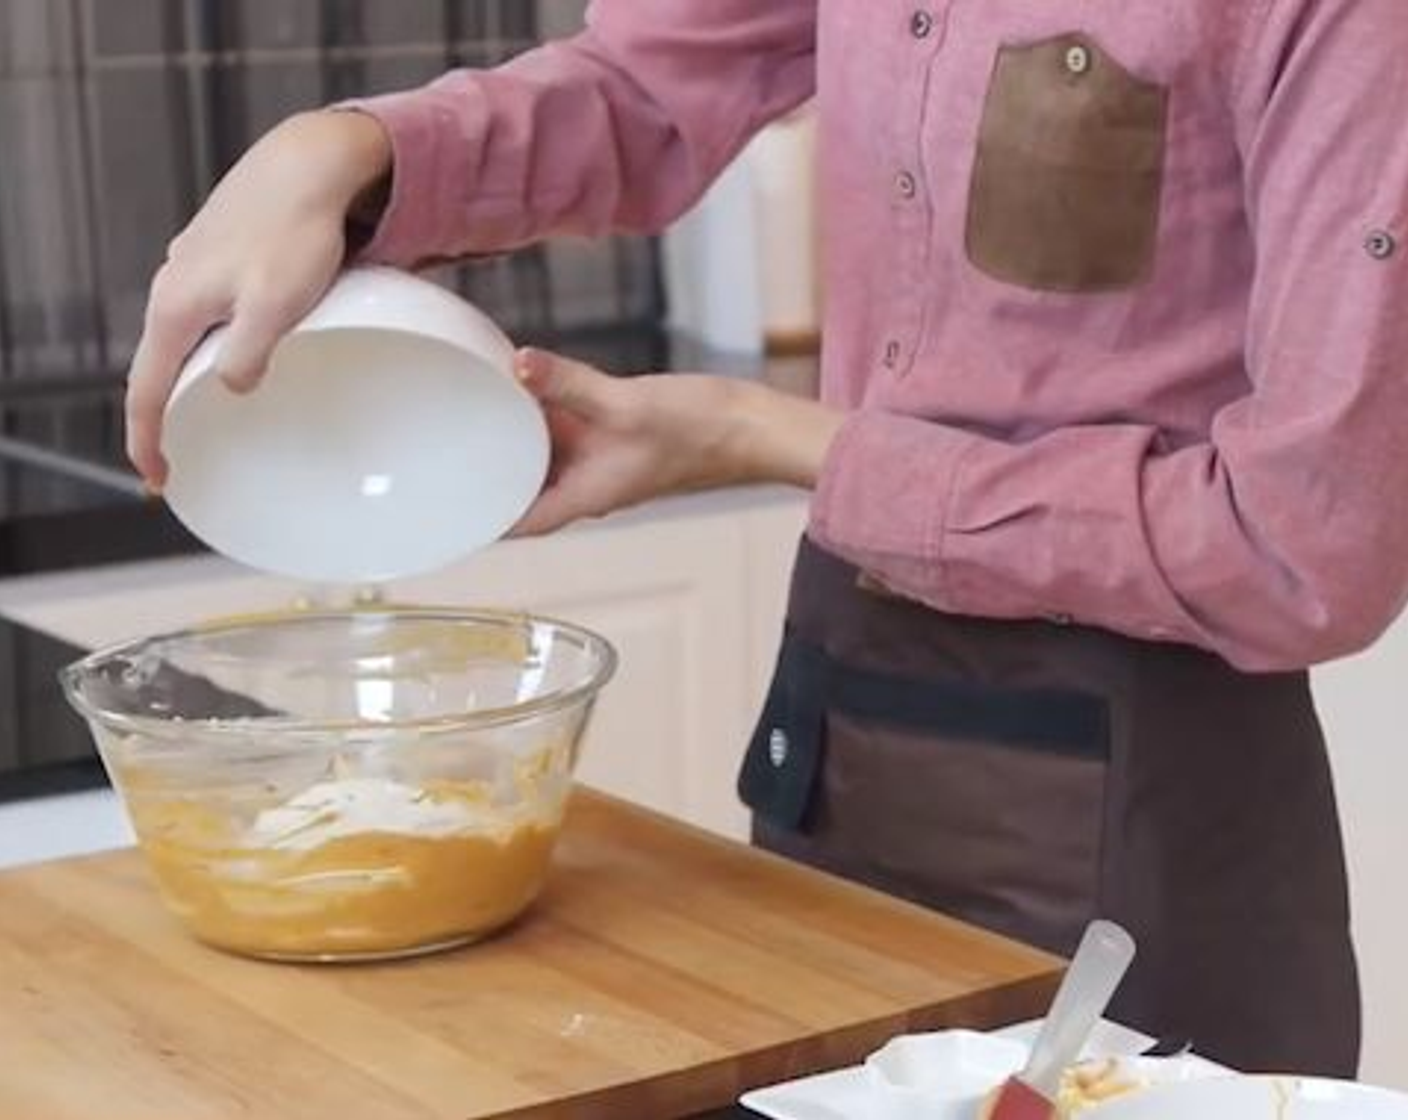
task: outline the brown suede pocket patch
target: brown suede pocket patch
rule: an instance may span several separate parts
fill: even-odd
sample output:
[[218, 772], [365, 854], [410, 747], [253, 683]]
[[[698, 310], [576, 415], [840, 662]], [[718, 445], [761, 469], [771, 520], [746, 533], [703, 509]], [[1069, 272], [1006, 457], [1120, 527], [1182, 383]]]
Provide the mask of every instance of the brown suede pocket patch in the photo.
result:
[[1168, 101], [1167, 88], [1136, 78], [1087, 36], [1070, 34], [1027, 45], [1002, 47], [996, 60], [985, 103], [971, 182], [966, 228], [966, 252], [974, 265], [995, 279], [1033, 289], [1072, 292], [1092, 292], [1132, 287], [1149, 273], [1155, 254], [1164, 163]]
[[1108, 763], [1103, 758], [993, 742], [978, 736], [937, 735], [835, 713], [828, 720], [828, 769], [815, 807], [819, 826], [851, 837], [852, 856], [899, 893], [918, 894], [918, 900], [941, 911], [965, 914], [989, 928], [1073, 949], [1086, 922], [1097, 911]]
[[826, 718], [826, 764], [813, 792], [805, 829], [790, 829], [761, 813], [754, 820], [754, 841], [771, 850], [1010, 936], [1063, 953], [1072, 952], [1086, 923], [1099, 911], [1109, 762], [1098, 756], [994, 742], [981, 736], [937, 733], [832, 711]]

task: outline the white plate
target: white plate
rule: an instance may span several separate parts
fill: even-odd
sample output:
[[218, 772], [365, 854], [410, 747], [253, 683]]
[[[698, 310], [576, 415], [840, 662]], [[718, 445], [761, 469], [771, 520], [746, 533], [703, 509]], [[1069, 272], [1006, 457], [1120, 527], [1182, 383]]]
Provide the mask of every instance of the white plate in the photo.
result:
[[[746, 1093], [739, 1100], [743, 1106], [770, 1120], [892, 1120], [885, 1101], [878, 1100], [862, 1065], [847, 1068], [780, 1084]], [[1143, 1034], [1103, 1020], [1098, 1024], [1084, 1053], [1084, 1057], [1095, 1058], [1134, 1055], [1147, 1047], [1152, 1040]], [[1030, 1046], [1041, 1023], [1034, 1021], [992, 1032], [997, 1037], [1010, 1039]], [[1191, 1059], [1206, 1071], [1217, 1071], [1221, 1068], [1201, 1059]]]
[[1408, 1095], [1345, 1081], [1279, 1076], [1244, 1076], [1154, 1087], [1108, 1103], [1091, 1113], [1091, 1120], [1200, 1120], [1205, 1117], [1214, 1120], [1408, 1120]]

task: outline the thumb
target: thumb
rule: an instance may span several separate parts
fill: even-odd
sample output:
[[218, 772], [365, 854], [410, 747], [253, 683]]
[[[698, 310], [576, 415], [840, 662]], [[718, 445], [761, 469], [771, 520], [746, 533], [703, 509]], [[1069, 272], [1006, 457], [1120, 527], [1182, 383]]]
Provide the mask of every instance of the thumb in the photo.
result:
[[561, 409], [589, 421], [600, 418], [609, 410], [614, 393], [617, 387], [613, 378], [589, 365], [542, 350], [525, 348], [515, 354], [515, 373], [523, 384], [541, 404]]
[[521, 518], [506, 534], [509, 538], [540, 536], [554, 531], [570, 523], [574, 518], [569, 499], [560, 485], [548, 485]]

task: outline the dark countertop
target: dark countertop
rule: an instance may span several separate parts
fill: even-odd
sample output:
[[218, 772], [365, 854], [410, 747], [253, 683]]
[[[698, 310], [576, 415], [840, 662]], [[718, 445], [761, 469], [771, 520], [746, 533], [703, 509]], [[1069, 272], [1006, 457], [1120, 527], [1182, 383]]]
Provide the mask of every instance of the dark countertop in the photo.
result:
[[46, 387], [34, 383], [17, 392], [7, 385], [0, 394], [0, 577], [127, 561], [194, 551], [201, 547], [160, 502], [146, 497], [122, 456], [122, 384], [90, 384]]
[[43, 513], [12, 515], [0, 520], [0, 577], [132, 561], [202, 551], [204, 547], [188, 533], [160, 502], [118, 497], [81, 508], [59, 508]]
[[68, 706], [57, 683], [57, 671], [83, 654], [82, 650], [6, 618], [0, 617], [0, 802], [101, 787], [108, 782], [84, 721]]

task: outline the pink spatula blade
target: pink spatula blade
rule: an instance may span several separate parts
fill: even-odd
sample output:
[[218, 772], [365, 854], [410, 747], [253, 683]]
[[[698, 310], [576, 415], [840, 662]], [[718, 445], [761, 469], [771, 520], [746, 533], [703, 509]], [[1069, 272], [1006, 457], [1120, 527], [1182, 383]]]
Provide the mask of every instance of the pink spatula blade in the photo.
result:
[[987, 1120], [1050, 1120], [1054, 1114], [1054, 1103], [1016, 1077], [1008, 1079], [1001, 1087], [987, 1115]]

